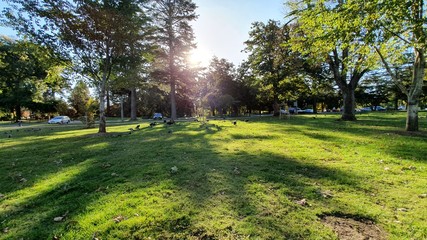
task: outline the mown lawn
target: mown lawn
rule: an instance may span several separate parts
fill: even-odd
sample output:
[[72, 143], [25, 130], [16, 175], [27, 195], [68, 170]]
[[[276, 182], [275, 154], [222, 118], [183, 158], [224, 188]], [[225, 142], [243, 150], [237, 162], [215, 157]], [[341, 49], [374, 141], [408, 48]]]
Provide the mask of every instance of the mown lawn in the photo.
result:
[[[404, 114], [374, 113], [358, 116], [358, 122], [336, 121], [337, 115], [299, 116], [286, 120], [274, 118], [250, 118], [248, 123], [239, 118], [235, 127], [231, 120], [211, 120], [206, 124], [195, 122], [181, 122], [173, 126], [160, 124], [150, 129], [148, 122], [109, 125], [107, 136], [96, 136], [97, 129], [83, 129], [81, 125], [55, 126], [44, 124], [25, 124], [20, 128], [9, 123], [0, 123], [0, 239], [337, 239], [339, 235], [324, 221], [326, 216], [334, 216], [371, 223], [380, 230], [384, 239], [427, 239], [427, 120], [424, 112], [420, 114], [421, 133], [409, 134], [403, 131], [405, 119]], [[133, 128], [141, 123], [141, 130], [128, 134], [129, 127]]]

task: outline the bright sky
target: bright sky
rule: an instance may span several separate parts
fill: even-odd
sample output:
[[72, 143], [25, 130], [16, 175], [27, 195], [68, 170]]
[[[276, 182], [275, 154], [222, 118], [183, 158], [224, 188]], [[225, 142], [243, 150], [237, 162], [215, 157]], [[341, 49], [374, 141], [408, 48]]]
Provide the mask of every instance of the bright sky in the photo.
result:
[[252, 23], [258, 21], [265, 22], [270, 19], [282, 21], [286, 12], [284, 6], [284, 0], [193, 0], [198, 7], [197, 12], [199, 16], [197, 20], [193, 24], [193, 29], [195, 33], [198, 47], [194, 54], [194, 58], [202, 63], [202, 65], [206, 65], [213, 56], [220, 58], [224, 58], [232, 62], [236, 65], [240, 64], [246, 57], [245, 53], [241, 52], [245, 47], [244, 43], [248, 38], [250, 29]]
[[[214, 56], [227, 59], [237, 65], [246, 58], [246, 54], [241, 51], [245, 48], [244, 42], [248, 39], [248, 33], [253, 22], [258, 21], [265, 22], [271, 19], [282, 21], [285, 14], [284, 0], [193, 0], [198, 7], [196, 11], [199, 16], [197, 20], [193, 23], [193, 27], [195, 34], [198, 47], [193, 54], [194, 61], [201, 62], [202, 65], [207, 65], [210, 59]], [[11, 36], [15, 35], [13, 31], [0, 26], [0, 34]], [[3, 9], [5, 5], [5, 0], [0, 0], [0, 9]]]

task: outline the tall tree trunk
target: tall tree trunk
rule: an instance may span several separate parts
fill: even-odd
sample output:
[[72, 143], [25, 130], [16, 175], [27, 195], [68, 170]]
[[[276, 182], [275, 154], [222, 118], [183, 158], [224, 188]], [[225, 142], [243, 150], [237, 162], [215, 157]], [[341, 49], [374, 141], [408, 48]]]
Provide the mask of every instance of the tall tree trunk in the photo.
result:
[[17, 122], [17, 121], [21, 120], [22, 115], [21, 110], [21, 106], [20, 104], [16, 104], [15, 107], [16, 117], [15, 121]]
[[388, 72], [395, 83], [403, 93], [407, 95], [408, 103], [407, 108], [406, 131], [419, 131], [418, 120], [418, 107], [419, 99], [422, 93], [422, 89], [423, 85], [425, 70], [425, 50], [420, 48], [414, 48], [415, 61], [413, 67], [413, 74], [409, 92], [405, 87], [399, 80], [398, 75], [394, 74], [381, 52], [378, 48], [375, 48]]
[[107, 107], [106, 111], [106, 115], [109, 116], [111, 115], [111, 107], [110, 96], [110, 92], [108, 89], [106, 92], [106, 103]]
[[136, 93], [136, 89], [134, 86], [131, 90], [131, 99], [130, 97], [131, 105], [131, 119], [129, 120], [134, 121], [138, 120], [137, 119], [137, 112], [136, 105], [137, 107], [136, 101], [137, 103]]
[[106, 125], [105, 108], [105, 104], [106, 86], [106, 76], [105, 72], [100, 85], [99, 94], [99, 128], [98, 133], [106, 133]]
[[425, 69], [425, 60], [426, 62], [424, 51], [423, 49], [419, 49], [415, 48], [415, 58], [413, 74], [411, 87], [408, 96], [408, 107], [407, 112], [406, 131], [419, 131], [418, 120], [418, 109], [419, 99], [422, 93], [422, 91]]
[[176, 89], [175, 80], [171, 79], [170, 84], [171, 92], [170, 92], [171, 110], [171, 118], [172, 120], [176, 120], [177, 119], [176, 102]]
[[342, 91], [344, 104], [343, 109], [344, 107], [341, 119], [345, 121], [352, 121], [356, 120], [355, 111], [355, 93], [353, 88], [349, 87], [344, 90], [345, 89], [341, 89]]
[[418, 104], [418, 100], [410, 97], [408, 97], [408, 103], [409, 101], [407, 112], [406, 127], [406, 131], [417, 131], [419, 130], [418, 123], [418, 109], [419, 105]]
[[317, 108], [317, 97], [315, 96], [313, 96], [313, 113], [316, 114], [318, 113]]
[[120, 98], [120, 111], [121, 115], [120, 113], [121, 118], [121, 122], [124, 122], [124, 102], [123, 95], [121, 95]]
[[278, 93], [278, 85], [276, 81], [273, 84], [273, 112], [273, 116], [278, 116], [280, 113], [280, 109]]

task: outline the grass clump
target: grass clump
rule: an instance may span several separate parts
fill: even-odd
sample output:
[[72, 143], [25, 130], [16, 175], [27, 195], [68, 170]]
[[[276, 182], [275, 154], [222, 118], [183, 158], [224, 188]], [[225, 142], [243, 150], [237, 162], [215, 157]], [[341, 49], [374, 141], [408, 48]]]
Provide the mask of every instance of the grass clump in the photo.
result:
[[95, 129], [82, 129], [80, 125], [50, 126], [40, 124], [18, 127], [4, 123], [0, 124], [0, 201], [0, 239], [95, 239], [249, 239], [335, 239], [341, 234], [323, 221], [326, 215], [372, 223], [381, 230], [382, 237], [393, 239], [427, 239], [427, 189], [427, 175], [426, 166], [427, 144], [426, 123], [422, 121], [420, 133], [409, 134], [403, 131], [404, 116], [399, 114], [376, 114], [360, 115], [357, 122], [335, 121], [336, 116], [319, 115], [315, 118], [299, 116], [286, 120], [271, 118], [252, 119], [248, 122], [238, 120], [235, 126], [232, 121], [212, 120], [204, 124], [196, 122], [180, 122], [171, 126], [160, 124], [150, 128], [148, 122], [141, 123], [141, 130], [129, 132], [136, 124], [123, 123], [110, 125], [108, 135], [98, 136]]

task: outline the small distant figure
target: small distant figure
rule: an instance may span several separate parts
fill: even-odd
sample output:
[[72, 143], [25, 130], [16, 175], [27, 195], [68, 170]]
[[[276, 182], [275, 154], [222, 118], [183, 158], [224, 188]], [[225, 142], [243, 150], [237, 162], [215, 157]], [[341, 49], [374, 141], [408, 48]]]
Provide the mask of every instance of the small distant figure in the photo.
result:
[[168, 123], [167, 121], [167, 125], [172, 125], [176, 122], [175, 121], [171, 119]]
[[136, 130], [140, 130], [140, 125], [137, 125], [135, 128]]
[[235, 119], [233, 122], [233, 125], [237, 126], [235, 125], [237, 125], [237, 121]]
[[243, 120], [246, 122], [249, 122], [249, 120], [247, 119]]
[[152, 122], [151, 124], [150, 122], [150, 127], [152, 128], [156, 125], [158, 124], [156, 122]]
[[22, 127], [22, 120], [18, 120], [18, 126], [21, 127]]
[[162, 121], [165, 123], [167, 123], [167, 120], [165, 119]]

